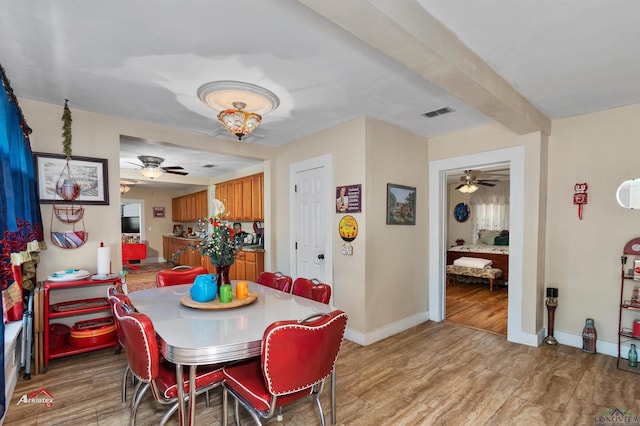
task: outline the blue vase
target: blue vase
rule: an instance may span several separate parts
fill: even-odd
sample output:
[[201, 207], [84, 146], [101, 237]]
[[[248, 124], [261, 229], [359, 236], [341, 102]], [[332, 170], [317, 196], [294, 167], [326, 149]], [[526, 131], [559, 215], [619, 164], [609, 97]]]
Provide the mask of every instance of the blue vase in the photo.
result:
[[200, 302], [208, 302], [214, 300], [218, 292], [217, 281], [216, 275], [212, 274], [201, 274], [196, 277], [194, 283], [190, 290], [190, 294], [193, 301]]

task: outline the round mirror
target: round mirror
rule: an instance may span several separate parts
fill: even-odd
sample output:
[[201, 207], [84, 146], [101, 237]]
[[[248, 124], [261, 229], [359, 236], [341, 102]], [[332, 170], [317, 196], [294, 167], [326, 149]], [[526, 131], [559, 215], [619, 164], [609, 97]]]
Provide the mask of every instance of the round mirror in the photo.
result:
[[633, 209], [640, 209], [640, 179], [635, 179], [633, 180], [628, 180], [622, 183], [618, 188], [616, 194], [616, 198], [619, 205], [624, 208]]

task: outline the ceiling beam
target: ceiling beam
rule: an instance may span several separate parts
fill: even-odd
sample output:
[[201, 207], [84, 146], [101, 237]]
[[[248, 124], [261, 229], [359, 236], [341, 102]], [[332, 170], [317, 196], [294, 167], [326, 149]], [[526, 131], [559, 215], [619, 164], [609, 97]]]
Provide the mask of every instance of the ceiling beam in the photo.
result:
[[518, 134], [525, 134], [538, 131], [550, 134], [551, 121], [476, 54], [460, 41], [455, 34], [432, 16], [415, 0], [297, 0], [427, 80], [460, 99], [467, 104]]

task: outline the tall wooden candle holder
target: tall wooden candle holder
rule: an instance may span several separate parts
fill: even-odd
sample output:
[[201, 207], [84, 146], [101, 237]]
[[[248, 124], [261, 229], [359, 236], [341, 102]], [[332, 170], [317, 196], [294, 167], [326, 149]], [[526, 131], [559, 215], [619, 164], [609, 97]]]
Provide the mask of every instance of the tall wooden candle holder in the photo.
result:
[[557, 307], [558, 288], [547, 288], [546, 291], [547, 299], [545, 304], [547, 308], [548, 314], [548, 334], [545, 338], [543, 342], [551, 345], [557, 345], [558, 343], [554, 336], [554, 327], [555, 311]]

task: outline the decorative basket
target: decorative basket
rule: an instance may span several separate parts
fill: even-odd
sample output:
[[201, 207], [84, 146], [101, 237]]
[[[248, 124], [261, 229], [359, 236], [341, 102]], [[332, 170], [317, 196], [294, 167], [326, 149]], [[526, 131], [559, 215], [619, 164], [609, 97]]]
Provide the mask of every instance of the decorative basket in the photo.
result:
[[78, 206], [64, 207], [60, 207], [54, 206], [54, 212], [57, 218], [63, 222], [68, 223], [74, 223], [78, 221], [83, 218], [84, 212], [84, 208]]
[[88, 238], [88, 232], [84, 231], [55, 232], [53, 231], [50, 233], [51, 237], [51, 242], [58, 247], [65, 249], [72, 249], [77, 248], [85, 244]]

